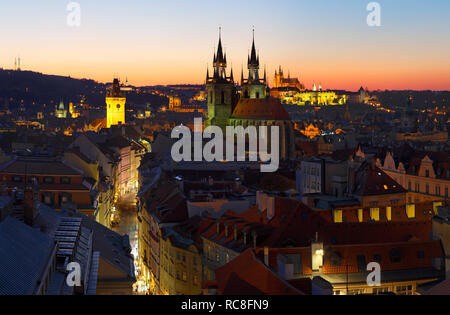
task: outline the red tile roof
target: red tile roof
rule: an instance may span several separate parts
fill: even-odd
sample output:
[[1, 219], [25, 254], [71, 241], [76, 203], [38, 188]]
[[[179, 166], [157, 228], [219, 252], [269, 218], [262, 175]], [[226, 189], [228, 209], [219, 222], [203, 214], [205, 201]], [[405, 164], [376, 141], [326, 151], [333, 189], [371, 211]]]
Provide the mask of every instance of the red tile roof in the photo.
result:
[[232, 118], [255, 119], [285, 120], [289, 120], [290, 119], [289, 115], [282, 105], [279, 100], [271, 97], [270, 98], [258, 99], [246, 99], [244, 98], [240, 99], [233, 113]]
[[364, 162], [361, 166], [356, 173], [356, 178], [355, 189], [354, 194], [360, 196], [374, 195], [397, 194], [406, 194], [407, 192], [403, 187], [379, 168], [374, 165], [369, 164], [368, 162]]
[[260, 260], [256, 258], [253, 250], [247, 250], [229, 263], [215, 270], [216, 279], [215, 283], [220, 295], [305, 295], [300, 291], [290, 284], [280, 278], [263, 264]]
[[169, 182], [165, 182], [160, 188], [147, 195], [147, 211], [157, 217], [161, 223], [173, 223], [184, 222], [189, 218], [186, 200], [179, 192], [176, 184]]
[[432, 288], [432, 289], [425, 293], [425, 295], [450, 295], [450, 279], [449, 279], [445, 281], [444, 281], [436, 286]]

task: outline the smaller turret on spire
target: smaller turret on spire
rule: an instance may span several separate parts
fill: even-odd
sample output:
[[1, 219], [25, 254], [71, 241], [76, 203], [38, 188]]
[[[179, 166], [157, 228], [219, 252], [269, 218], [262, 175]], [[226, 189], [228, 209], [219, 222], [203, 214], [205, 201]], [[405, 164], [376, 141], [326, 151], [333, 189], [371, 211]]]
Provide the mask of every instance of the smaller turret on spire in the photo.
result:
[[266, 64], [264, 67], [264, 82], [267, 86], [267, 77]]

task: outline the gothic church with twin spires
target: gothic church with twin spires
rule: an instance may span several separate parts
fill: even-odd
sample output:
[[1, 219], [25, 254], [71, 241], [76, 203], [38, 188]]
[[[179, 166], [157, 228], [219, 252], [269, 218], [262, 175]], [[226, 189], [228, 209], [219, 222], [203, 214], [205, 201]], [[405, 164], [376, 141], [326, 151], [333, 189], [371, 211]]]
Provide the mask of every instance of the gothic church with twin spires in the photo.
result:
[[238, 92], [232, 68], [228, 77], [227, 72], [227, 57], [223, 50], [221, 33], [220, 35], [217, 52], [214, 56], [213, 63], [213, 75], [211, 76], [208, 68], [206, 79], [206, 87], [208, 103], [208, 116], [204, 127], [213, 126], [219, 126], [225, 132], [227, 126], [242, 126], [246, 129], [249, 125], [257, 127], [262, 126], [278, 126], [280, 133], [280, 159], [289, 159], [294, 158], [295, 146], [295, 140], [293, 124], [288, 113], [284, 108], [279, 100], [270, 96], [270, 89], [268, 86], [266, 70], [264, 69], [263, 77], [260, 76], [260, 59], [256, 50], [254, 33], [251, 52], [248, 58], [248, 76], [245, 80], [243, 69], [241, 75], [241, 91]]

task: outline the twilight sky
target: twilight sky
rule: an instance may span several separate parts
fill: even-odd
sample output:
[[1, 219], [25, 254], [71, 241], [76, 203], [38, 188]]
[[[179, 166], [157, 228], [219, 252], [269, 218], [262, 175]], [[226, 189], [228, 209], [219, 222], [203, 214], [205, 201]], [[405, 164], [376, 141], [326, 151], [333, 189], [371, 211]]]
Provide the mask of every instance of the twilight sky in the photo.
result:
[[236, 77], [240, 78], [241, 64], [245, 67], [252, 36], [252, 26], [256, 31], [256, 45], [260, 52], [262, 65], [266, 64], [271, 82], [276, 66], [281, 65], [309, 87], [315, 82], [327, 88], [356, 90], [362, 85], [371, 89], [419, 89], [450, 90], [450, 0], [380, 0], [382, 27], [369, 27], [366, 22], [368, 0], [165, 0], [77, 0], [81, 7], [81, 28], [68, 27], [66, 21], [68, 0], [0, 0], [0, 67], [13, 69], [15, 56], [21, 55], [23, 69], [82, 78], [90, 78], [103, 82], [110, 82], [114, 76], [128, 77], [130, 83], [136, 85], [191, 83], [202, 83], [205, 79], [207, 63], [211, 66], [214, 48], [218, 39], [218, 27], [222, 26], [223, 43]]

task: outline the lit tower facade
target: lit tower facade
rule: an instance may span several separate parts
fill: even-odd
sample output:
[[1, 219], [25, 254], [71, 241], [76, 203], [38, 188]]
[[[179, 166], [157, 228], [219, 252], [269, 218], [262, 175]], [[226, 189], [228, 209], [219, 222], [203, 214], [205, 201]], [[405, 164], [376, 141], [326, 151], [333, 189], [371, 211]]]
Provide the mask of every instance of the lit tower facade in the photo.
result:
[[67, 118], [67, 109], [66, 111], [64, 103], [61, 99], [59, 106], [56, 108], [55, 115], [58, 118], [63, 119]]
[[219, 35], [219, 42], [216, 55], [214, 55], [213, 64], [214, 72], [212, 77], [207, 69], [206, 84], [206, 89], [208, 96], [208, 117], [205, 123], [205, 127], [212, 126], [218, 126], [225, 130], [228, 123], [228, 119], [232, 114], [237, 100], [236, 97], [236, 88], [234, 82], [233, 71], [231, 68], [230, 76], [227, 76], [226, 69], [227, 71], [227, 58], [223, 51], [221, 39], [221, 32]]
[[125, 107], [126, 101], [125, 92], [121, 91], [120, 83], [118, 79], [114, 79], [113, 83], [111, 88], [107, 90], [106, 98], [107, 112], [107, 128], [110, 128], [111, 126], [124, 124], [126, 123], [125, 118]]
[[248, 99], [264, 99], [269, 94], [267, 90], [267, 79], [266, 70], [264, 70], [264, 76], [261, 80], [259, 73], [260, 67], [259, 56], [256, 51], [255, 43], [254, 30], [253, 32], [253, 41], [250, 55], [248, 57], [248, 79], [244, 79], [244, 74], [242, 69], [241, 77], [242, 93], [241, 97]]

